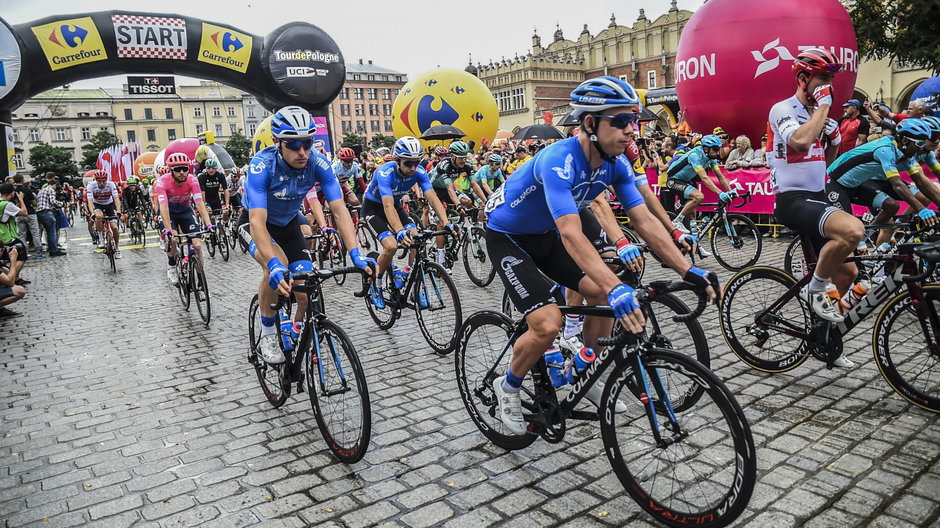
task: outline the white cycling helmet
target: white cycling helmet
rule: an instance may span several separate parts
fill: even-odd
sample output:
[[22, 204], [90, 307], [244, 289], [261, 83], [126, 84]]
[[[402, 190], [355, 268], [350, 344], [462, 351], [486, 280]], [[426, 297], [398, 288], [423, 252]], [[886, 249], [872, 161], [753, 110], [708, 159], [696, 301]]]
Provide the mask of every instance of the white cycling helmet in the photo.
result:
[[419, 159], [423, 157], [423, 149], [418, 139], [411, 136], [404, 136], [396, 141], [394, 145], [394, 155], [400, 159]]
[[286, 106], [277, 111], [272, 117], [271, 124], [271, 130], [274, 138], [285, 139], [308, 138], [313, 136], [315, 132], [315, 125], [312, 117], [309, 112], [298, 106]]

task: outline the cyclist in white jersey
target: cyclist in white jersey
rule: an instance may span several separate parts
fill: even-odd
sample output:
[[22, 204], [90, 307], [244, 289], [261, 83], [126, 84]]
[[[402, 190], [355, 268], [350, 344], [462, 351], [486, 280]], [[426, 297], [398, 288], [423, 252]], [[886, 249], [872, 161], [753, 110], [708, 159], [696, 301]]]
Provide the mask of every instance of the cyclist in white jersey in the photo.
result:
[[[818, 262], [811, 281], [801, 292], [819, 317], [832, 322], [842, 321], [842, 317], [825, 290], [830, 277], [842, 296], [850, 287], [857, 275], [855, 264], [843, 262], [857, 246], [863, 235], [863, 224], [852, 215], [832, 205], [825, 196], [826, 163], [835, 156], [840, 139], [837, 124], [826, 116], [832, 104], [832, 80], [842, 67], [831, 53], [822, 49], [808, 49], [799, 54], [791, 70], [799, 83], [795, 95], [772, 106], [769, 116], [772, 150], [767, 156], [777, 190], [775, 214], [779, 221], [795, 231], [810, 235], [818, 254]], [[844, 357], [835, 362], [837, 366], [853, 366]], [[828, 138], [829, 146], [824, 147], [823, 138]]]
[[[96, 246], [100, 249], [104, 248], [103, 221], [104, 216], [113, 217], [120, 216], [122, 211], [117, 188], [113, 181], [109, 181], [109, 176], [104, 170], [95, 170], [94, 175], [95, 179], [85, 188], [89, 212], [94, 216], [98, 242]], [[120, 236], [117, 220], [112, 218], [109, 222], [115, 245], [115, 258], [122, 258], [118, 244]]]

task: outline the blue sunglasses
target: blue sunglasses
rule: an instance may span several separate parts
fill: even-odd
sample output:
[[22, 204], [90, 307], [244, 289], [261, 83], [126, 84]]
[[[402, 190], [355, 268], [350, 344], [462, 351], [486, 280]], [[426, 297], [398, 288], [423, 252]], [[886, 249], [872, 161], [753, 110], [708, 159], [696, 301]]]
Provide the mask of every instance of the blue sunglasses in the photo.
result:
[[632, 113], [622, 113], [615, 115], [608, 115], [596, 114], [596, 117], [610, 119], [610, 124], [613, 128], [624, 129], [628, 126], [636, 122], [638, 114], [630, 112]]
[[300, 150], [302, 148], [307, 151], [310, 151], [312, 148], [313, 142], [312, 138], [301, 140], [280, 140], [289, 150], [296, 151]]

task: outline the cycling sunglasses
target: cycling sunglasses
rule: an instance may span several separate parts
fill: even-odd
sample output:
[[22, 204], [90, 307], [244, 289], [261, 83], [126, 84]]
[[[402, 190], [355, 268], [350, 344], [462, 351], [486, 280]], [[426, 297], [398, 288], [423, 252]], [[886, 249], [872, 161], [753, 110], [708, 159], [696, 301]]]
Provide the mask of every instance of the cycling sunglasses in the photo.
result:
[[627, 113], [622, 113], [615, 115], [608, 115], [596, 114], [596, 118], [603, 118], [610, 119], [610, 124], [613, 128], [624, 129], [628, 126], [636, 122], [638, 114], [633, 112], [629, 112]]
[[920, 149], [925, 149], [927, 140], [916, 140], [909, 138], [907, 138], [909, 142], [913, 144], [915, 146]]
[[410, 161], [401, 161], [401, 162], [405, 167], [412, 168], [416, 167], [420, 164], [420, 160], [414, 160]]
[[312, 149], [313, 141], [312, 137], [307, 139], [299, 140], [298, 139], [286, 140], [280, 140], [289, 150], [298, 151], [302, 148], [307, 151], [309, 151]]
[[171, 168], [172, 173], [173, 172], [188, 172], [189, 167], [187, 166], [175, 166]]

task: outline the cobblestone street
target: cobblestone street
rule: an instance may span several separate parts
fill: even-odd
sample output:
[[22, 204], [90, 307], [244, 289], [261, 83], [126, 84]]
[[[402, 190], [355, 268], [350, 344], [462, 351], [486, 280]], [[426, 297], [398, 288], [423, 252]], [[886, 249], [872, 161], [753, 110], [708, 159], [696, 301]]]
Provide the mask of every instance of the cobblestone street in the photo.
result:
[[[490, 526], [658, 526], [625, 492], [604, 454], [598, 424], [571, 422], [565, 440], [555, 445], [539, 439], [526, 449], [510, 453], [489, 443], [472, 423], [458, 393], [453, 357], [431, 354], [409, 311], [388, 332], [376, 329], [362, 300], [351, 296], [358, 283], [351, 278], [342, 286], [326, 282], [327, 313], [348, 332], [362, 359], [371, 394], [373, 429], [371, 444], [362, 462], [347, 466], [334, 459], [320, 435], [306, 394], [296, 394], [279, 410], [267, 403], [247, 359], [247, 309], [260, 277], [260, 267], [236, 250], [228, 263], [218, 257], [206, 263], [213, 315], [208, 329], [201, 323], [195, 305], [186, 313], [164, 275], [165, 261], [152, 232], [146, 249], [124, 249], [116, 275], [75, 228], [65, 257], [28, 262], [22, 275], [32, 281], [25, 300], [9, 307], [25, 315], [0, 321], [0, 417], [0, 522], [4, 526], [258, 526]], [[889, 388], [872, 360], [871, 321], [861, 325], [844, 347], [856, 369], [830, 370], [813, 358], [791, 372], [770, 375], [748, 368], [726, 347], [718, 325], [718, 310], [711, 306], [701, 318], [711, 347], [711, 367], [736, 395], [749, 420], [757, 447], [758, 481], [748, 507], [735, 526], [782, 527], [940, 526], [940, 417], [908, 403]], [[465, 318], [479, 309], [498, 309], [502, 287], [498, 278], [487, 289], [474, 286], [459, 263], [454, 270]], [[764, 239], [762, 263], [780, 266], [787, 240]], [[651, 264], [647, 279], [675, 277]], [[709, 259], [704, 264], [727, 280], [732, 275]]]

